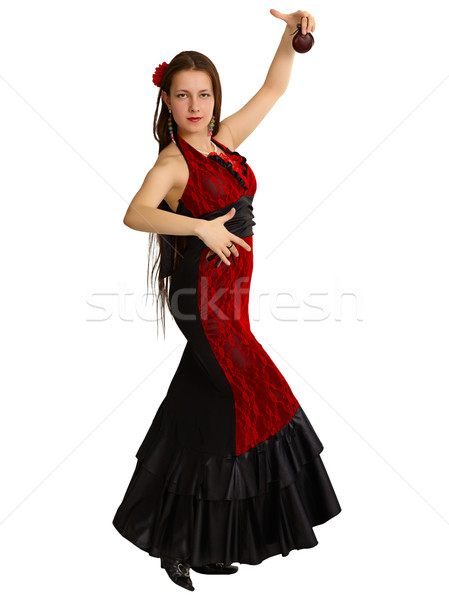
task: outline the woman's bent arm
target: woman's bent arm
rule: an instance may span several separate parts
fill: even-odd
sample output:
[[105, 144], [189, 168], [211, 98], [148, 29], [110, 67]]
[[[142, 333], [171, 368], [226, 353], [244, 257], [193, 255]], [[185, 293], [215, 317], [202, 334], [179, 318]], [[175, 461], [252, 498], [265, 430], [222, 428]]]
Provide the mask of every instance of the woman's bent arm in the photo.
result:
[[136, 230], [146, 232], [152, 232], [160, 234], [189, 235], [197, 235], [202, 219], [194, 218], [185, 216], [148, 206], [142, 205], [137, 208], [130, 205], [124, 220], [125, 225]]
[[140, 189], [131, 202], [126, 213], [123, 221], [125, 225], [138, 231], [151, 232], [161, 234], [188, 235], [197, 235], [198, 227], [203, 220], [173, 213], [157, 208], [166, 195], [176, 182], [176, 171], [172, 159], [159, 157], [156, 163], [146, 176]]

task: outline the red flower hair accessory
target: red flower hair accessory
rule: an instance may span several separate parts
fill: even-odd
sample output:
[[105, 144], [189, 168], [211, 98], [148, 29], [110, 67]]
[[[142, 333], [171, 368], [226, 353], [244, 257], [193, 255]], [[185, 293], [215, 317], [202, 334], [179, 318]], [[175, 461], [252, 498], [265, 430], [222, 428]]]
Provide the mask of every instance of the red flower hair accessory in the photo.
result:
[[169, 64], [164, 61], [163, 63], [159, 64], [156, 68], [152, 78], [153, 83], [158, 87], [160, 87], [162, 79], [165, 69], [168, 65]]

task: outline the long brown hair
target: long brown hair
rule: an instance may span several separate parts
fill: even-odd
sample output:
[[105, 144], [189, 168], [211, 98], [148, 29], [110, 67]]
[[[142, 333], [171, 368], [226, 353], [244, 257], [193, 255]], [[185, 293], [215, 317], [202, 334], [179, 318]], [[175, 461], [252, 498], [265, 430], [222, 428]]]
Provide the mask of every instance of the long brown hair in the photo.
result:
[[[153, 125], [153, 133], [155, 138], [159, 143], [159, 154], [171, 141], [168, 125], [169, 110], [165, 102], [161, 100], [162, 90], [169, 94], [174, 74], [182, 70], [199, 70], [208, 73], [212, 82], [214, 97], [214, 113], [215, 121], [211, 136], [215, 136], [219, 129], [222, 97], [221, 85], [217, 69], [210, 59], [202, 53], [195, 51], [182, 51], [173, 58], [165, 69], [157, 99]], [[172, 313], [168, 298], [171, 279], [171, 275], [164, 278], [160, 277], [161, 270], [162, 238], [159, 233], [149, 232], [147, 278], [147, 297], [148, 291], [150, 256], [156, 245], [159, 251], [154, 263], [151, 273], [153, 290], [158, 287], [156, 295], [156, 313], [160, 309], [163, 330], [165, 338], [165, 307]], [[176, 235], [169, 237], [174, 248], [174, 254], [172, 262], [172, 271], [173, 273], [181, 257], [189, 236]], [[177, 125], [172, 114], [173, 132], [175, 139], [177, 139]], [[164, 204], [164, 209], [172, 212], [164, 199], [158, 208]], [[160, 103], [162, 107], [158, 116]], [[157, 332], [159, 323], [159, 317], [157, 323]]]

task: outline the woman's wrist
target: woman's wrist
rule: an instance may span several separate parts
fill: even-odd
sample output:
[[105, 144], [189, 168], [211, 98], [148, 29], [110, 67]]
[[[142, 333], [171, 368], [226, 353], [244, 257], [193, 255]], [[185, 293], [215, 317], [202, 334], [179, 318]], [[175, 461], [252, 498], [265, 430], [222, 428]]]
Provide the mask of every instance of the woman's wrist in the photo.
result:
[[296, 25], [292, 26], [293, 25], [286, 24], [285, 31], [284, 29], [284, 34], [292, 34], [297, 31], [298, 27]]
[[200, 237], [201, 232], [204, 224], [205, 222], [206, 224], [207, 220], [198, 218], [191, 219], [194, 221], [194, 222], [192, 226], [192, 235], [196, 235], [196, 236]]

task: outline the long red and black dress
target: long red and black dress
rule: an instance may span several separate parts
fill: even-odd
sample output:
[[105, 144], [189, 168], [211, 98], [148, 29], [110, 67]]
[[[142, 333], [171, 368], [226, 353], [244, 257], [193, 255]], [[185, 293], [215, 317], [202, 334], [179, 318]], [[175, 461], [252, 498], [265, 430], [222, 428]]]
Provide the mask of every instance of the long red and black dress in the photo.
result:
[[[172, 275], [169, 298], [175, 321], [187, 340], [179, 365], [149, 429], [136, 454], [137, 464], [112, 524], [125, 538], [154, 557], [166, 555], [183, 559], [194, 567], [215, 562], [257, 564], [271, 556], [317, 545], [318, 541], [312, 528], [329, 520], [342, 510], [320, 455], [323, 445], [280, 371], [251, 331], [248, 308], [254, 254], [237, 245], [239, 255], [228, 266], [214, 254], [214, 260], [205, 260], [209, 249], [197, 236], [189, 236], [182, 258], [172, 274], [164, 266], [165, 274]], [[253, 200], [257, 187], [255, 175], [243, 156], [213, 139], [222, 152], [203, 155], [177, 134], [176, 142], [188, 165], [189, 179], [175, 213], [212, 220], [235, 207], [235, 216], [224, 223], [227, 230], [242, 238], [253, 248]]]

